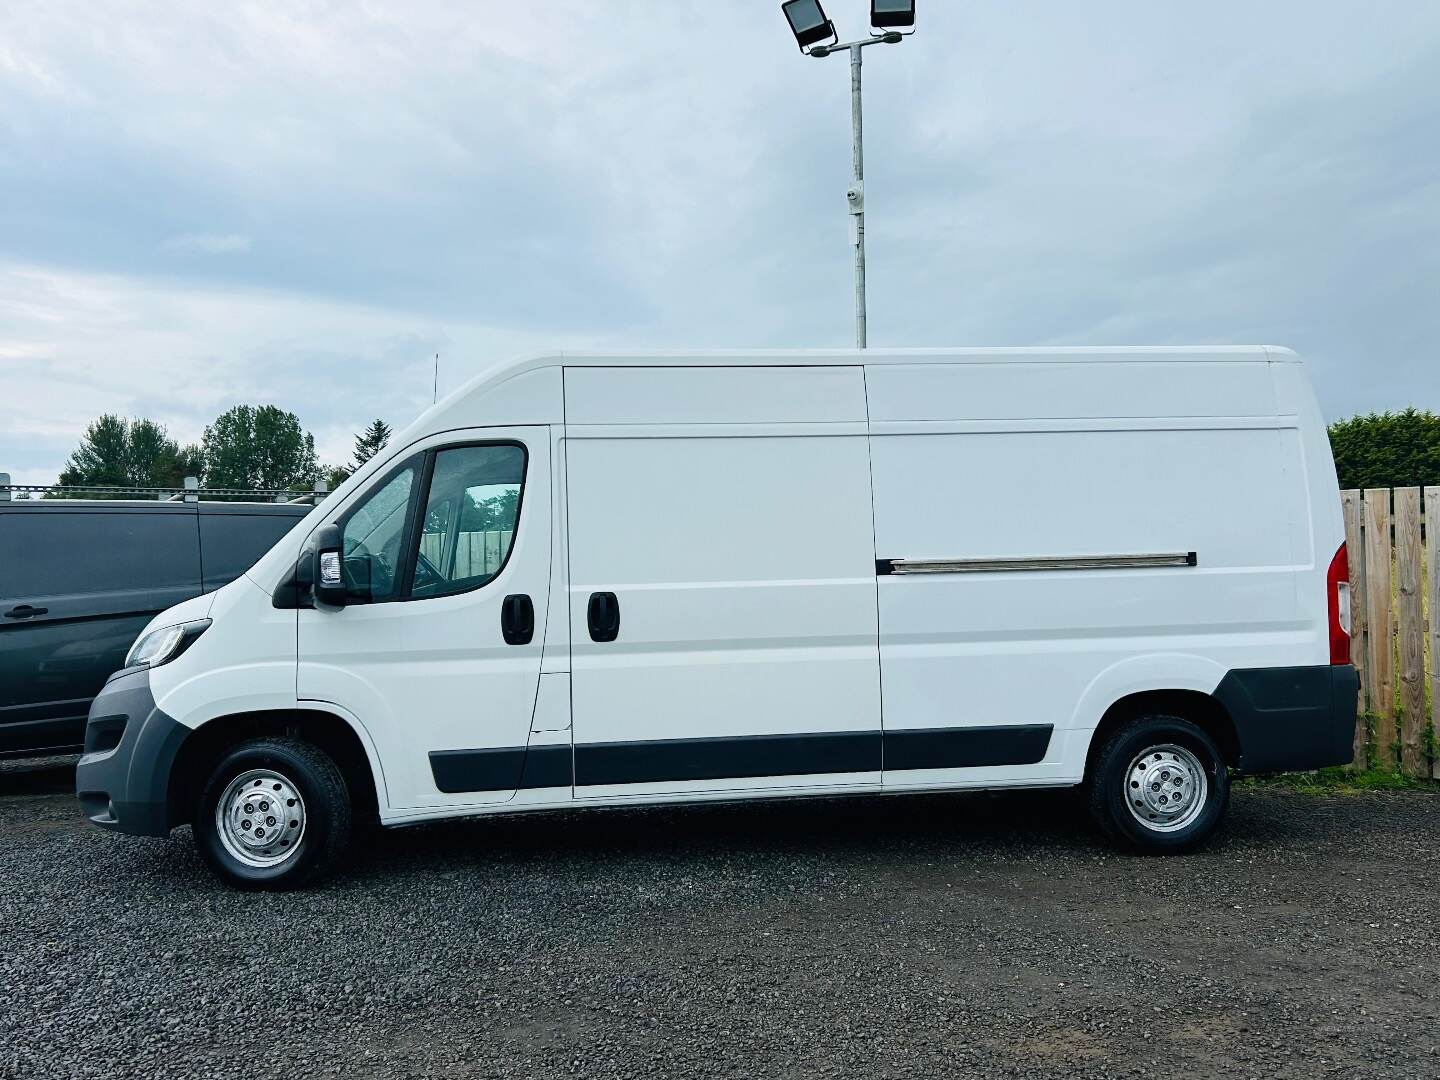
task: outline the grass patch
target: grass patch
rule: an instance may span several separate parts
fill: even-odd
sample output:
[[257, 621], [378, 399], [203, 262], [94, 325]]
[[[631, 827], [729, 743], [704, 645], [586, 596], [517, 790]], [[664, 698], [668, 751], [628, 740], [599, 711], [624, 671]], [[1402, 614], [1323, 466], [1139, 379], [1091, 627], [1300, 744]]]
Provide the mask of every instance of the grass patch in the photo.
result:
[[1396, 772], [1379, 769], [1355, 771], [1342, 767], [1333, 767], [1316, 771], [1278, 774], [1271, 776], [1241, 778], [1236, 785], [1242, 789], [1279, 789], [1310, 793], [1352, 793], [1374, 791], [1421, 791], [1440, 794], [1440, 783], [1429, 779], [1403, 776]]

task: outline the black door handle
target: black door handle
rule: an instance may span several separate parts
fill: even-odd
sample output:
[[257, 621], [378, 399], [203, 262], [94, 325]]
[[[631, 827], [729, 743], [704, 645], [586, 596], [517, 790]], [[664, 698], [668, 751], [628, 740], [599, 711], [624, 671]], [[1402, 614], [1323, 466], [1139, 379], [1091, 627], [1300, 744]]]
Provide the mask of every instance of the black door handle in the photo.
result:
[[534, 610], [531, 598], [525, 594], [512, 594], [505, 597], [502, 603], [502, 633], [505, 641], [512, 645], [523, 645], [532, 642], [534, 631]]
[[32, 617], [44, 615], [48, 613], [48, 608], [42, 607], [34, 607], [27, 604], [23, 604], [15, 607], [5, 612], [3, 617], [15, 619], [27, 619]]
[[596, 592], [591, 594], [588, 605], [588, 621], [590, 636], [595, 642], [609, 642], [617, 639], [620, 623], [620, 611], [616, 594], [609, 592]]

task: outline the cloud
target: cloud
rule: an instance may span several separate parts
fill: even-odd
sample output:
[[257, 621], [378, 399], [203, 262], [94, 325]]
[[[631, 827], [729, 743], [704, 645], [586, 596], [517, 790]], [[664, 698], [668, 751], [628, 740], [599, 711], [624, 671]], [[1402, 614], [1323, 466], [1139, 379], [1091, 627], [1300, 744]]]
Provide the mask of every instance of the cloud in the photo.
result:
[[206, 424], [234, 404], [277, 404], [296, 413], [317, 436], [317, 447], [324, 462], [339, 463], [350, 456], [354, 433], [377, 415], [399, 429], [431, 403], [434, 356], [440, 354], [439, 393], [511, 355], [574, 343], [476, 323], [417, 320], [410, 313], [312, 299], [258, 289], [198, 288], [185, 282], [145, 280], [0, 264], [0, 403], [23, 402], [24, 408], [6, 407], [6, 422], [0, 432], [0, 469], [33, 477], [48, 466], [52, 479], [88, 423], [104, 411], [156, 419], [183, 443], [198, 441]]
[[245, 234], [187, 233], [170, 238], [164, 246], [173, 251], [192, 252], [215, 255], [250, 251], [251, 238]]
[[[606, 4], [569, 0], [464, 7], [437, 0], [196, 5], [171, 0], [138, 21], [121, 0], [52, 0], [0, 9], [0, 396], [23, 401], [0, 428], [0, 461], [56, 470], [86, 422], [101, 410], [152, 410], [188, 439], [223, 405], [264, 399], [298, 410], [333, 457], [348, 452], [347, 431], [424, 403], [428, 357], [442, 351], [442, 379], [533, 347], [843, 345], [851, 341], [851, 271], [843, 193], [850, 175], [847, 62], [800, 58], [774, 2]], [[1267, 341], [1305, 353], [1327, 413], [1440, 403], [1440, 311], [1429, 300], [1440, 265], [1440, 5], [1374, 0], [1362, 17], [1342, 0], [1218, 0], [1197, 11], [1140, 0], [924, 6], [917, 34], [898, 47], [865, 50], [865, 89], [871, 343], [881, 345]], [[864, 27], [864, 0], [836, 0], [827, 8], [845, 33]]]

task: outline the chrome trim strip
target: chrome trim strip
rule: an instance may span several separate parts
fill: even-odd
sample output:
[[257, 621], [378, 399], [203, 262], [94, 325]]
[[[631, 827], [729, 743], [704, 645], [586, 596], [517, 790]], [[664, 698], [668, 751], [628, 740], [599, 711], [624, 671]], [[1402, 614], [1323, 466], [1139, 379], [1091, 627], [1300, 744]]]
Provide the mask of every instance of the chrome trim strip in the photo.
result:
[[889, 559], [891, 574], [932, 574], [1017, 571], [1084, 570], [1183, 567], [1198, 565], [1196, 552], [1183, 553], [1001, 558], [979, 559]]

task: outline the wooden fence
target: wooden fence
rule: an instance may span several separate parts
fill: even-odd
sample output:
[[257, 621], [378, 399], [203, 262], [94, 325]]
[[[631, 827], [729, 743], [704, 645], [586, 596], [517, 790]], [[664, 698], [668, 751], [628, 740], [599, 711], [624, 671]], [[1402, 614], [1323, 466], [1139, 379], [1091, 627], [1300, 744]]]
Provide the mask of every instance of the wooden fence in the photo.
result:
[[493, 574], [502, 566], [509, 549], [513, 535], [511, 530], [495, 531], [461, 532], [456, 537], [455, 561], [453, 568], [441, 566], [445, 561], [444, 542], [447, 534], [438, 532], [421, 534], [421, 552], [454, 580]]
[[1440, 513], [1440, 488], [1350, 489], [1341, 493], [1352, 587], [1352, 655], [1362, 681], [1361, 716], [1355, 732], [1355, 765], [1395, 769], [1406, 775], [1440, 777], [1440, 761], [1436, 760], [1432, 704], [1440, 694], [1440, 530], [1425, 530], [1423, 507], [1430, 506]]

